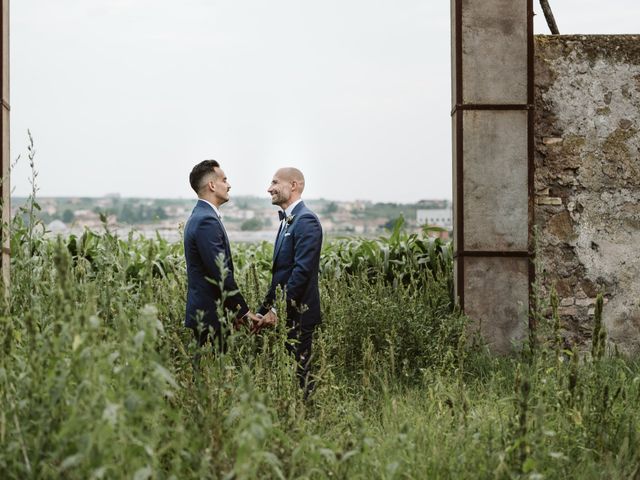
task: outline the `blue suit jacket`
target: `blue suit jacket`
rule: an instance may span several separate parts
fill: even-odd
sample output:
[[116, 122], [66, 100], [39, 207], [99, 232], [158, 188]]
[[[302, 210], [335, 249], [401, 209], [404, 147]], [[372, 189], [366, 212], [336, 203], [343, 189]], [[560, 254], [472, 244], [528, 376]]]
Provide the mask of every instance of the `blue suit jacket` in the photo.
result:
[[318, 217], [301, 202], [292, 211], [293, 218], [290, 224], [285, 225], [283, 234], [279, 230], [274, 249], [271, 284], [260, 311], [263, 315], [274, 304], [276, 289], [279, 285], [286, 293], [288, 322], [305, 326], [314, 325], [321, 322], [319, 286], [318, 287], [319, 266], [322, 243], [322, 229]]
[[224, 290], [228, 295], [223, 305], [225, 309], [235, 312], [238, 317], [243, 316], [248, 310], [247, 304], [239, 292], [234, 277], [234, 270], [229, 243], [225, 230], [219, 218], [211, 206], [202, 201], [198, 201], [185, 227], [184, 236], [184, 246], [187, 269], [188, 285], [186, 307], [185, 326], [195, 328], [198, 323], [198, 316], [203, 314], [202, 321], [206, 326], [212, 326], [216, 331], [220, 329], [216, 303], [221, 299], [221, 291], [220, 287], [221, 273], [216, 263], [216, 259], [221, 253], [224, 257], [225, 264], [229, 271], [222, 286]]

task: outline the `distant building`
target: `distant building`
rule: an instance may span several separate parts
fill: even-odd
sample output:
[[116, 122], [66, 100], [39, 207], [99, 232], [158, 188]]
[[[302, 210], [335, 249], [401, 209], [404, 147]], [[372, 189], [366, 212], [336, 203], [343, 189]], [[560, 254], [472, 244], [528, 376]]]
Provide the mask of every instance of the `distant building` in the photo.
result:
[[57, 207], [54, 205], [48, 205], [44, 204], [46, 205], [41, 205], [41, 211], [49, 215], [53, 215], [57, 213]]
[[234, 205], [222, 210], [223, 216], [228, 219], [242, 220], [246, 220], [253, 219], [256, 215], [254, 210], [248, 209], [241, 209]]
[[451, 229], [453, 225], [453, 213], [451, 208], [445, 208], [443, 209], [420, 209], [416, 210], [416, 222], [418, 226], [428, 225], [431, 226], [436, 226], [444, 228]]
[[166, 214], [170, 217], [175, 217], [187, 215], [190, 213], [191, 209], [184, 206], [178, 205], [169, 205], [165, 207], [164, 207]]
[[62, 234], [67, 233], [69, 229], [68, 228], [66, 224], [59, 220], [54, 220], [48, 224], [46, 228], [49, 232], [56, 234]]
[[99, 198], [94, 200], [95, 204], [95, 206], [104, 209], [111, 207], [113, 204], [113, 199], [117, 197], [105, 197], [107, 198], [102, 197], [104, 198]]
[[79, 209], [74, 212], [75, 220], [79, 223], [98, 221], [100, 220], [99, 214], [93, 211], [86, 209]]
[[360, 200], [355, 200], [357, 201], [349, 202], [343, 202], [342, 206], [346, 210], [350, 212], [364, 212], [369, 204], [372, 202], [368, 202]]
[[424, 209], [439, 209], [446, 208], [450, 205], [450, 201], [446, 199], [440, 199], [436, 200], [432, 199], [426, 200], [428, 199], [422, 199], [417, 202], [416, 205], [417, 206]]

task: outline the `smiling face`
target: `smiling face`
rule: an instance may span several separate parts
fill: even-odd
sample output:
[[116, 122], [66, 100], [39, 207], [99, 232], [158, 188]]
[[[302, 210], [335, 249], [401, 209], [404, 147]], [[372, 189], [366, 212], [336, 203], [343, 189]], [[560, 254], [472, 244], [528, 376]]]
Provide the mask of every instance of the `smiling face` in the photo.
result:
[[290, 200], [292, 192], [292, 182], [284, 176], [282, 170], [278, 170], [274, 175], [267, 191], [271, 196], [272, 205], [277, 205], [284, 209], [290, 204], [292, 203]]
[[300, 198], [304, 187], [304, 177], [298, 169], [292, 168], [280, 168], [274, 175], [267, 191], [271, 196], [272, 204], [278, 206], [284, 210], [285, 209]]

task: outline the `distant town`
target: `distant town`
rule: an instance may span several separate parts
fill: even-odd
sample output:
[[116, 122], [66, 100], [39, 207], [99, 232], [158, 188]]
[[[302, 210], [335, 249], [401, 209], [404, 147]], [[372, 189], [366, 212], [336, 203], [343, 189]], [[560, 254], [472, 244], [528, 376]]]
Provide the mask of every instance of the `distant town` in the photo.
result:
[[[127, 234], [131, 231], [144, 235], [159, 235], [171, 241], [180, 240], [180, 227], [188, 218], [195, 203], [195, 199], [161, 199], [127, 198], [114, 194], [103, 197], [38, 197], [36, 213], [50, 234], [63, 236], [81, 233], [86, 228], [98, 231], [106, 227], [121, 234]], [[440, 227], [444, 230], [438, 234], [447, 239], [451, 232], [453, 223], [451, 202], [447, 200], [422, 200], [413, 204], [390, 203], [379, 203], [368, 201], [353, 201], [347, 202], [322, 199], [310, 200], [305, 199], [305, 203], [317, 213], [321, 220], [325, 234], [329, 237], [350, 236], [377, 237], [392, 227], [401, 215], [405, 220], [405, 228], [409, 231], [418, 231], [425, 225]], [[268, 198], [236, 196], [220, 209], [226, 229], [231, 240], [248, 242], [273, 239], [278, 223], [277, 208], [271, 204]], [[26, 197], [12, 198], [12, 214], [28, 217]]]

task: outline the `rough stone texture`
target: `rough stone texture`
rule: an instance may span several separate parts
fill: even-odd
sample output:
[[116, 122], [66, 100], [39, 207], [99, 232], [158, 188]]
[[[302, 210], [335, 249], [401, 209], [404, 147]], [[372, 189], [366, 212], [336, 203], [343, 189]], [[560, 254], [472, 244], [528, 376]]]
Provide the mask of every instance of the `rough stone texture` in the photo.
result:
[[640, 354], [640, 35], [615, 36], [537, 36], [535, 40], [535, 86], [536, 92], [535, 147], [535, 219], [540, 263], [544, 271], [544, 283], [547, 288], [554, 285], [561, 300], [560, 311], [567, 338], [573, 343], [582, 344], [590, 342], [595, 298], [599, 291], [605, 295], [604, 318], [609, 338], [620, 350], [630, 354]]

